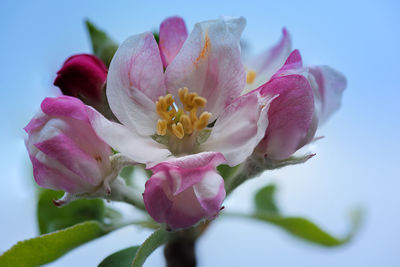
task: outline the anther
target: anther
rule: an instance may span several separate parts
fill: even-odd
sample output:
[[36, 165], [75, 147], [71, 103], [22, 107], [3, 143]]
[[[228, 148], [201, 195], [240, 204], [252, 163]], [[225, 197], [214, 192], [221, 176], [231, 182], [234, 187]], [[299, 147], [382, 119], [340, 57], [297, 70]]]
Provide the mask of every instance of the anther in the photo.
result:
[[171, 94], [167, 94], [164, 99], [165, 99], [165, 101], [167, 105], [167, 107], [171, 106], [174, 102], [174, 99], [172, 95]]
[[210, 118], [212, 114], [208, 112], [203, 112], [200, 116], [198, 120], [194, 125], [194, 127], [196, 130], [200, 130], [204, 129], [207, 125]]
[[188, 115], [185, 114], [180, 117], [180, 122], [182, 123], [184, 130], [186, 134], [191, 134], [193, 132], [192, 125], [191, 121]]
[[249, 84], [253, 83], [256, 77], [256, 72], [253, 70], [249, 70], [247, 73], [246, 80], [247, 84]]
[[185, 97], [188, 93], [188, 88], [186, 87], [182, 88], [179, 88], [178, 91], [178, 95], [183, 105], [185, 98]]
[[178, 124], [172, 124], [172, 131], [177, 138], [182, 139], [184, 136], [184, 130], [183, 126], [181, 122], [176, 123]]
[[206, 105], [207, 101], [204, 97], [196, 96], [193, 100], [194, 105], [197, 107], [204, 107]]
[[157, 134], [161, 135], [162, 136], [166, 135], [167, 129], [167, 122], [168, 121], [159, 119], [157, 123]]

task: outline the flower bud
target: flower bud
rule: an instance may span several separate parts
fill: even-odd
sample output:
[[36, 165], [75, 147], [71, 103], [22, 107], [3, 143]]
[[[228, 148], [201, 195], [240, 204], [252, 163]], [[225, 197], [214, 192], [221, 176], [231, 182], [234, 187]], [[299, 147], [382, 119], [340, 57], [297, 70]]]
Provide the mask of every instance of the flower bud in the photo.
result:
[[87, 104], [95, 106], [103, 102], [104, 95], [103, 91], [107, 76], [107, 68], [102, 61], [93, 55], [87, 54], [78, 54], [67, 59], [61, 69], [57, 72], [57, 76], [53, 84], [60, 88], [63, 94], [79, 98]]
[[221, 204], [225, 197], [224, 181], [216, 170], [216, 166], [226, 162], [222, 154], [217, 152], [205, 152], [166, 161], [156, 165], [150, 169], [153, 173], [152, 177], [147, 181], [143, 197], [146, 209], [153, 218], [155, 220], [160, 223], [165, 223], [169, 227], [173, 229], [190, 227], [203, 219], [212, 219], [217, 216], [221, 208]]
[[67, 96], [52, 98], [45, 98], [41, 105], [41, 110], [29, 123], [24, 129], [29, 134], [25, 142], [33, 167], [33, 172], [35, 180], [39, 186], [50, 189], [57, 190], [62, 190], [76, 196], [93, 194], [101, 189], [106, 192], [109, 187], [104, 190], [103, 184], [107, 187], [108, 183], [115, 178], [118, 173], [114, 173], [112, 163], [110, 159], [112, 152], [111, 148], [98, 137], [89, 122], [87, 108], [79, 99]]
[[314, 112], [314, 96], [312, 88], [309, 81], [304, 74], [300, 53], [296, 50], [294, 50], [281, 68], [270, 80], [258, 89], [262, 95], [275, 95], [277, 96], [272, 102], [268, 111], [268, 125], [265, 136], [258, 145], [256, 149], [257, 154], [266, 155], [268, 159], [275, 160], [281, 160], [286, 159], [313, 139], [318, 123], [317, 117]]

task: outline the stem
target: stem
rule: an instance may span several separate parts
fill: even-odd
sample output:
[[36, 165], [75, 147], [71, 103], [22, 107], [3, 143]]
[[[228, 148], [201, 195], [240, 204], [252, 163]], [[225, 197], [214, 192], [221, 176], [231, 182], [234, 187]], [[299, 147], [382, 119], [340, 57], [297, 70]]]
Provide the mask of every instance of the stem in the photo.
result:
[[146, 210], [140, 193], [131, 188], [126, 185], [124, 180], [120, 177], [116, 177], [118, 178], [111, 184], [111, 194], [109, 197], [109, 199], [117, 201], [120, 201], [128, 203], [142, 210]]
[[244, 182], [249, 179], [261, 173], [263, 170], [258, 163], [250, 158], [237, 170], [237, 171], [230, 179], [226, 180], [225, 183], [226, 195], [228, 195], [236, 188]]
[[240, 167], [234, 175], [226, 180], [225, 183], [226, 195], [230, 194], [233, 190], [246, 181], [260, 174], [266, 170], [271, 170], [281, 168], [290, 165], [294, 165], [306, 162], [316, 154], [309, 154], [299, 157], [293, 157], [293, 156], [283, 160], [272, 160], [266, 157], [254, 156], [249, 157]]
[[167, 242], [164, 248], [164, 254], [166, 261], [168, 267], [195, 267], [197, 263], [196, 258], [195, 252], [195, 248], [196, 238], [176, 238]]
[[208, 227], [210, 223], [208, 220], [207, 222], [199, 224], [198, 226], [193, 228], [172, 232], [169, 239], [164, 248], [164, 254], [166, 261], [167, 267], [196, 267], [197, 263], [195, 251], [196, 241], [204, 232]]

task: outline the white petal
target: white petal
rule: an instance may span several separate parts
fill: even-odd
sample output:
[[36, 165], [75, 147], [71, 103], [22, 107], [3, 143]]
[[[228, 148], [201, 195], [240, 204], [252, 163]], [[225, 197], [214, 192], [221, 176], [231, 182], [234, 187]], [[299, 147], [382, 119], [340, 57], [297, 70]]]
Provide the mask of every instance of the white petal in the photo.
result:
[[167, 68], [165, 73], [166, 77], [166, 83], [168, 91], [177, 96], [178, 89], [184, 87], [188, 87], [189, 91], [194, 92], [207, 99], [206, 110], [212, 113], [212, 121], [241, 93], [245, 85], [245, 72], [241, 60], [239, 43], [241, 32], [243, 31], [245, 24], [244, 18], [236, 18], [234, 19], [222, 19], [204, 22], [196, 24], [193, 30], [177, 55]]
[[235, 100], [232, 104], [225, 109], [223, 114], [218, 118], [207, 141], [202, 145], [201, 149], [208, 151], [217, 151], [222, 153], [230, 166], [234, 166], [244, 161], [253, 151], [255, 147], [264, 136], [268, 125], [268, 119], [267, 114], [269, 106], [273, 98], [269, 96], [265, 97], [261, 96], [257, 90], [249, 94], [244, 95]]
[[248, 92], [259, 87], [261, 85], [269, 81], [272, 76], [282, 67], [290, 53], [292, 48], [290, 36], [286, 29], [282, 29], [282, 37], [279, 42], [259, 55], [256, 56], [250, 60], [245, 64], [248, 71], [249, 70], [254, 70], [256, 74], [255, 80], [251, 83], [246, 85], [245, 92]]
[[144, 135], [151, 135], [156, 132], [157, 116], [155, 109], [155, 102], [159, 96], [165, 95], [166, 91], [165, 87], [163, 69], [158, 47], [155, 41], [152, 33], [143, 33], [131, 37], [124, 41], [118, 49], [110, 65], [107, 82], [107, 97], [111, 108], [113, 112], [120, 121], [131, 130]]
[[92, 125], [98, 136], [101, 138], [112, 147], [136, 162], [145, 164], [155, 162], [159, 162], [167, 159], [170, 154], [169, 150], [149, 137], [139, 135], [123, 125], [107, 120], [106, 118], [92, 108], [88, 107], [89, 118]]

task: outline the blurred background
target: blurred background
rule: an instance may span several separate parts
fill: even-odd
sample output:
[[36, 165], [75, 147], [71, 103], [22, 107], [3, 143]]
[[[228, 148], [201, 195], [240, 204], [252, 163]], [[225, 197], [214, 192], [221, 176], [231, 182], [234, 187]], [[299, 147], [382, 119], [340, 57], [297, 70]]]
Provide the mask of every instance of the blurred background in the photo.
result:
[[[364, 223], [355, 239], [345, 246], [330, 249], [318, 247], [295, 239], [274, 226], [242, 219], [218, 218], [197, 245], [199, 267], [212, 266], [400, 266], [400, 255], [398, 251], [400, 218], [399, 132], [400, 128], [400, 74], [398, 49], [400, 42], [400, 2], [394, 1], [174, 1], [21, 1], [1, 0], [0, 5], [1, 40], [0, 45], [0, 117], [1, 123], [0, 138], [1, 146], [0, 165], [2, 172], [0, 191], [0, 251], [5, 251], [18, 241], [38, 235], [35, 217], [35, 193], [33, 189], [28, 157], [23, 142], [25, 135], [23, 128], [38, 109], [43, 97], [60, 94], [52, 83], [64, 60], [72, 54], [92, 52], [83, 19], [88, 18], [119, 42], [133, 34], [150, 30], [157, 30], [160, 22], [168, 16], [177, 15], [183, 16], [189, 29], [198, 21], [212, 19], [222, 15], [247, 17], [247, 26], [243, 35], [251, 51], [259, 52], [273, 44], [280, 38], [281, 28], [285, 26], [292, 35], [294, 47], [300, 50], [305, 64], [327, 64], [343, 72], [348, 80], [348, 87], [344, 94], [342, 109], [317, 133], [326, 137], [307, 149], [318, 155], [305, 164], [270, 172], [245, 184], [225, 202], [226, 210], [250, 211], [252, 207], [252, 191], [271, 182], [278, 184], [278, 201], [286, 214], [305, 216], [336, 235], [344, 235], [349, 227], [348, 213], [352, 208], [362, 206], [366, 211]], [[96, 266], [106, 256], [120, 249], [141, 243], [150, 232], [132, 226], [124, 228], [78, 248], [48, 266]], [[144, 266], [163, 266], [162, 250], [158, 249], [148, 260]]]

